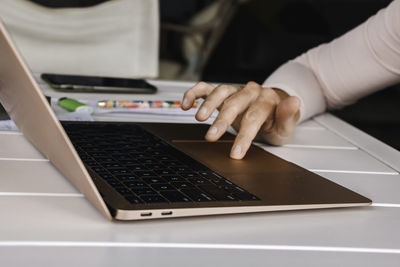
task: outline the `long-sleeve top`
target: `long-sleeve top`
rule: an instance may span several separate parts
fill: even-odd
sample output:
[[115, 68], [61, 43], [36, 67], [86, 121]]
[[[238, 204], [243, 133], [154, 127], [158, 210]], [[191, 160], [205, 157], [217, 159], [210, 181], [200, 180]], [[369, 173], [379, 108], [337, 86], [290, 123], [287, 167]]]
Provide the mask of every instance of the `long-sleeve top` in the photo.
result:
[[301, 100], [300, 115], [300, 122], [324, 111], [328, 108], [338, 108], [352, 103], [364, 96], [386, 87], [400, 82], [400, 0], [394, 0], [389, 6], [382, 10], [362, 24], [338, 38], [310, 50], [296, 58], [284, 64], [268, 77], [262, 86], [282, 89], [290, 95], [298, 96]]

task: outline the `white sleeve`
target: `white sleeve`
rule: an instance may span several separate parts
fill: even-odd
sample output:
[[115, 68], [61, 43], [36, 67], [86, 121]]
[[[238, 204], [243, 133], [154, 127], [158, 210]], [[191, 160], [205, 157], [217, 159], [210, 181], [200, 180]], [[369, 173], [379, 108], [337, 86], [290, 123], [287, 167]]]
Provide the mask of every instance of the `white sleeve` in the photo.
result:
[[337, 108], [354, 102], [358, 99], [390, 85], [400, 82], [400, 0], [395, 0], [386, 8], [381, 10], [374, 16], [361, 25], [329, 43], [321, 45], [308, 51], [295, 59], [286, 63], [279, 68], [264, 82], [263, 86], [282, 89], [290, 95], [298, 96], [301, 101], [301, 121], [322, 112], [327, 108]]

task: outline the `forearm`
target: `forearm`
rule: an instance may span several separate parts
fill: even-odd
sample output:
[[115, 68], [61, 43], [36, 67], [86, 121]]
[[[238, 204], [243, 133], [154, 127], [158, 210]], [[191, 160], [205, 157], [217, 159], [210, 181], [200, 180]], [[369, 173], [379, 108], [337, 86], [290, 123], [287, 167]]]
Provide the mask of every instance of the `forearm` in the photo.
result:
[[302, 100], [301, 111], [301, 121], [322, 112], [327, 108], [335, 108], [349, 104], [366, 95], [400, 81], [400, 1], [396, 0], [387, 8], [380, 11], [376, 16], [372, 17], [366, 22], [342, 36], [329, 43], [312, 49], [295, 59], [285, 64], [276, 71], [264, 82], [263, 86], [284, 89], [288, 94], [297, 96]]

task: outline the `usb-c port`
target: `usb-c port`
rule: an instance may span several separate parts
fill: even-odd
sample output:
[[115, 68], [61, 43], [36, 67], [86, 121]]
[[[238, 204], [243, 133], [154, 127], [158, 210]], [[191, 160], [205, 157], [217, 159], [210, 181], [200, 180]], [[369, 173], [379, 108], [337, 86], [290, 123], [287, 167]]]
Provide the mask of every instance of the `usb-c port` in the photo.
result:
[[150, 212], [143, 212], [142, 211], [141, 216], [150, 216], [153, 214]]
[[172, 215], [172, 211], [165, 211], [160, 214], [162, 215]]

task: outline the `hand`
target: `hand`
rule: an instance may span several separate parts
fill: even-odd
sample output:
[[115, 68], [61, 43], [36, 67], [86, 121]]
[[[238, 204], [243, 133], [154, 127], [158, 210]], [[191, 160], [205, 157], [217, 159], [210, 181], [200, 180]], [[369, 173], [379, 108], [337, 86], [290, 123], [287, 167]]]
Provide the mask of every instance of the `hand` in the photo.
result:
[[244, 86], [231, 85], [223, 84], [216, 87], [204, 82], [200, 82], [193, 87], [185, 92], [182, 103], [182, 109], [187, 110], [193, 106], [195, 100], [199, 98], [205, 99], [198, 111], [195, 118], [200, 121], [204, 121], [208, 119], [215, 110], [219, 109], [219, 114], [207, 132], [205, 139], [212, 142], [218, 140], [225, 132], [231, 124], [238, 133], [231, 150], [230, 157], [234, 159], [242, 159], [245, 155], [251, 144], [254, 138], [262, 140], [274, 145], [281, 145], [289, 141], [300, 116], [300, 101], [297, 97], [288, 95], [279, 89], [265, 88], [254, 82], [250, 82]]

